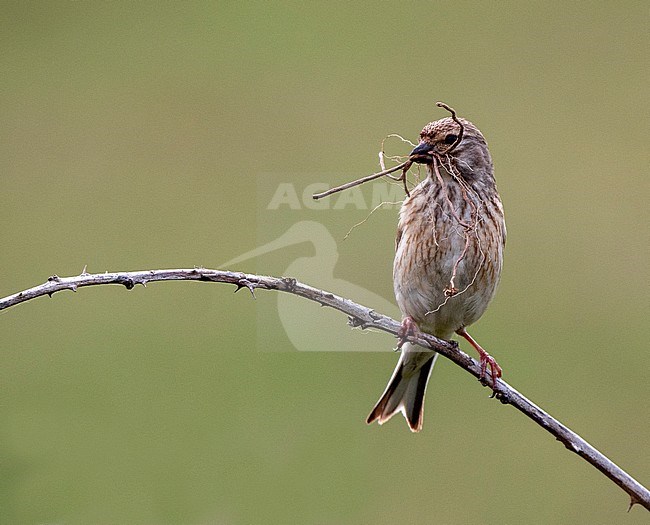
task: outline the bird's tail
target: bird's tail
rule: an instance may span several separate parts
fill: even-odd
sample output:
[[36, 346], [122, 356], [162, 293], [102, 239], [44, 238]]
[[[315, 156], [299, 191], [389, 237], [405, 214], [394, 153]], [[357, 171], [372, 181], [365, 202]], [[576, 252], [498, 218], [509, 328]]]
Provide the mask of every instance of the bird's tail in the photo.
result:
[[412, 432], [417, 432], [422, 429], [423, 419], [424, 398], [428, 381], [434, 364], [439, 355], [428, 352], [422, 365], [413, 370], [413, 356], [403, 351], [393, 374], [383, 394], [365, 421], [369, 424], [377, 420], [380, 425], [386, 422], [395, 414], [401, 411], [405, 418]]

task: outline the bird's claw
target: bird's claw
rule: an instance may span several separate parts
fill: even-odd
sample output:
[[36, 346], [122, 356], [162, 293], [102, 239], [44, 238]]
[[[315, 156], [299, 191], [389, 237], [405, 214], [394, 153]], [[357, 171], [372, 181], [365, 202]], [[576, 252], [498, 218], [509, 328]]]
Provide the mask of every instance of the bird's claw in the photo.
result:
[[400, 327], [397, 334], [399, 340], [398, 345], [398, 349], [401, 349], [403, 345], [407, 342], [408, 338], [414, 336], [420, 332], [419, 328], [415, 322], [412, 317], [408, 316], [403, 319]]
[[480, 381], [487, 383], [486, 377], [487, 367], [490, 366], [490, 374], [492, 378], [493, 398], [496, 394], [496, 385], [497, 379], [502, 376], [502, 368], [498, 364], [494, 358], [486, 352], [480, 353]]
[[502, 373], [502, 369], [497, 363], [495, 359], [489, 354], [469, 335], [464, 327], [463, 327], [456, 332], [468, 341], [475, 349], [479, 353], [480, 359], [480, 371], [479, 380], [483, 384], [487, 386], [488, 384], [486, 377], [487, 367], [490, 366], [490, 373], [492, 380], [493, 397], [495, 397], [497, 393], [497, 379], [501, 377]]

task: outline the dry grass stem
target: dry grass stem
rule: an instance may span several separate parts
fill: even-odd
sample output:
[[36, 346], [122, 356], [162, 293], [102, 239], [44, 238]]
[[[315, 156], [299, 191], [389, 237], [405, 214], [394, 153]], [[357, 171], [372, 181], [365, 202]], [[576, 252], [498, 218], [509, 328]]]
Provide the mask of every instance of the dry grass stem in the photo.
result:
[[462, 140], [464, 132], [464, 126], [457, 117], [455, 110], [446, 104], [440, 101], [436, 102], [437, 106], [445, 109], [450, 112], [453, 120], [459, 125], [460, 129], [457, 137], [455, 142], [444, 152], [447, 154], [455, 149]]
[[313, 199], [316, 200], [323, 198], [338, 192], [354, 187], [397, 171], [401, 170], [408, 170], [411, 164], [410, 159], [394, 167], [356, 180], [331, 189], [324, 192], [313, 195]]
[[385, 205], [396, 205], [401, 204], [401, 201], [394, 202], [382, 201], [370, 211], [368, 215], [361, 221], [353, 225], [343, 238], [345, 241], [350, 235], [354, 229], [368, 221], [370, 217], [374, 212], [380, 208]]

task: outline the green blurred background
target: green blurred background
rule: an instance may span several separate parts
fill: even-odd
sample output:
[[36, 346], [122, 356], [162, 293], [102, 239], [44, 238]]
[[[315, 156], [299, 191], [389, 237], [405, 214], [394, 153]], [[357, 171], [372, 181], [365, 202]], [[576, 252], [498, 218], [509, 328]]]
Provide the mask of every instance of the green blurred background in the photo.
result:
[[[646, 2], [521, 2], [317, 3], [3, 2], [1, 27], [0, 262], [0, 296], [42, 283], [48, 276], [122, 270], [219, 265], [280, 235], [267, 227], [276, 220], [263, 209], [277, 180], [293, 181], [298, 189], [316, 181], [338, 184], [375, 170], [380, 140], [393, 131], [414, 139], [424, 123], [446, 115], [433, 104], [443, 99], [480, 127], [490, 144], [509, 229], [505, 271], [498, 297], [472, 332], [504, 366], [505, 379], [592, 443], [646, 485], [650, 480], [648, 227], [648, 10]], [[296, 352], [279, 320], [277, 294], [259, 291], [257, 301], [224, 285], [167, 282], [142, 288], [100, 287], [36, 300], [1, 313], [0, 472], [0, 522], [10, 524], [246, 524], [250, 523], [647, 524], [648, 512], [637, 506], [627, 515], [628, 498], [619, 488], [513, 409], [499, 405], [466, 373], [440, 359], [429, 388], [424, 431], [411, 435], [401, 417], [380, 428], [363, 424], [397, 361], [391, 336], [353, 331], [347, 335], [379, 352]], [[368, 212], [350, 209], [345, 212], [300, 210], [279, 214], [277, 221], [318, 220], [339, 243], [334, 277], [392, 301], [391, 269], [396, 210], [380, 211], [343, 243], [343, 235]], [[300, 257], [312, 257], [312, 270], [319, 268], [313, 245], [303, 242], [232, 268], [280, 275]], [[322, 278], [292, 275], [323, 287], [332, 279], [324, 267]], [[327, 331], [313, 333], [315, 345], [328, 346]], [[324, 311], [304, 305], [317, 322]], [[402, 144], [390, 143], [393, 152], [409, 151]], [[341, 314], [338, 331], [349, 331]]]

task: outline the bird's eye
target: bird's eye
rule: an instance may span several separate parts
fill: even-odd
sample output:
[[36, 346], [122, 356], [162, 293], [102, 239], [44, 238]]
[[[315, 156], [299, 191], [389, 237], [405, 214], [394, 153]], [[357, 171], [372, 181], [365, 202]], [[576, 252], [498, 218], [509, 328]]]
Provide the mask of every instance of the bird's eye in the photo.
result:
[[454, 143], [457, 139], [458, 138], [457, 135], [453, 134], [449, 134], [445, 136], [444, 143], [450, 145]]

